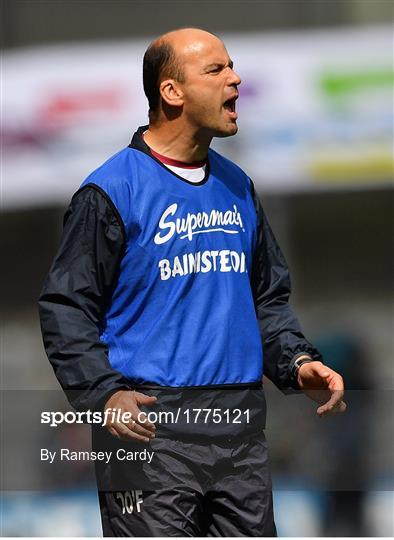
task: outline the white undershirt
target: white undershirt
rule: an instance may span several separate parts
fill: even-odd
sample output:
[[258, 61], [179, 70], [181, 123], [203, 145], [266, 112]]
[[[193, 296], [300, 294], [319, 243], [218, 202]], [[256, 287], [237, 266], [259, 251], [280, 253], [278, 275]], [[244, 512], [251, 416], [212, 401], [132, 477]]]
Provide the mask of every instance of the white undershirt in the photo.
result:
[[[188, 182], [197, 183], [203, 180], [205, 176], [206, 164], [200, 167], [194, 168], [185, 168], [167, 164], [161, 161], [162, 164], [167, 168], [184, 179], [190, 181]], [[143, 132], [143, 136], [144, 136], [147, 131]]]
[[189, 168], [184, 168], [167, 164], [166, 163], [162, 163], [164, 166], [184, 179], [190, 182], [197, 183], [203, 180], [205, 176], [206, 165], [196, 168], [191, 169]]

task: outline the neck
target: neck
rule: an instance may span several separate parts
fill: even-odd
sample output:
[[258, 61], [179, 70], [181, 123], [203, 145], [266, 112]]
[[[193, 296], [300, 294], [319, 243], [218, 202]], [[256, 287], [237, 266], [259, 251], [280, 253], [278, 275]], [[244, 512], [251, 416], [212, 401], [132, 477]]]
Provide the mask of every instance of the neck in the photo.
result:
[[144, 134], [144, 139], [148, 146], [158, 153], [175, 160], [190, 163], [198, 161], [204, 161], [207, 157], [208, 149], [212, 138], [185, 125], [175, 120], [159, 123], [150, 123], [148, 131]]

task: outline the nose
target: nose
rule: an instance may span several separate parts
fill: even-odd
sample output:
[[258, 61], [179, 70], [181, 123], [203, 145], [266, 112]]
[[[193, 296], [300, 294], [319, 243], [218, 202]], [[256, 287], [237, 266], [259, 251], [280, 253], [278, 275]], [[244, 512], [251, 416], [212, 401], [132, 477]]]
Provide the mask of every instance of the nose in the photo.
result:
[[236, 85], [236, 86], [240, 85], [242, 81], [240, 77], [237, 72], [235, 72], [232, 68], [231, 73], [231, 80], [230, 85]]

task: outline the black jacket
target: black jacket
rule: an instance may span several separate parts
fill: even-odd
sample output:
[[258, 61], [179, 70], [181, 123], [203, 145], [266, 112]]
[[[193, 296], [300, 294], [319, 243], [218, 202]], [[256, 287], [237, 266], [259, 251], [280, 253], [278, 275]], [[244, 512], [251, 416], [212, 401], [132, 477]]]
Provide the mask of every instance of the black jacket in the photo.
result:
[[[120, 261], [123, 255], [125, 240], [122, 221], [116, 209], [105, 193], [95, 186], [88, 185], [75, 194], [65, 216], [63, 233], [59, 249], [45, 281], [39, 300], [39, 308], [43, 339], [47, 354], [59, 381], [73, 406], [78, 410], [101, 409], [111, 394], [120, 389], [132, 387], [132, 383], [110, 367], [107, 346], [99, 340], [100, 331], [116, 280]], [[255, 253], [251, 283], [264, 346], [264, 374], [284, 392], [297, 388], [296, 382], [291, 376], [291, 368], [296, 358], [302, 353], [308, 353], [314, 359], [321, 359], [321, 355], [304, 337], [298, 320], [289, 303], [290, 289], [290, 279], [286, 262], [272, 232], [257, 196], [253, 194], [259, 223], [257, 248]], [[134, 137], [132, 146], [148, 154], [148, 148], [140, 137]]]

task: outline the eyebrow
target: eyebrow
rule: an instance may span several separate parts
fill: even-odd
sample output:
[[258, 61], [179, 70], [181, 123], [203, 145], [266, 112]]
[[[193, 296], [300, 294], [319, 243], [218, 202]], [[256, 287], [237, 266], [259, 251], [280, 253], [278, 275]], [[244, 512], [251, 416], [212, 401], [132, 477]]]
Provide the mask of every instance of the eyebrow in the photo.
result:
[[208, 65], [205, 69], [208, 70], [211, 68], [216, 67], [224, 67], [228, 65], [231, 69], [233, 68], [234, 64], [232, 60], [230, 59], [228, 63], [216, 62], [214, 62]]

